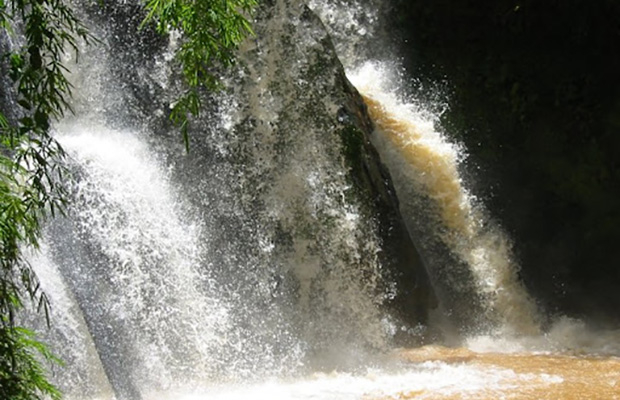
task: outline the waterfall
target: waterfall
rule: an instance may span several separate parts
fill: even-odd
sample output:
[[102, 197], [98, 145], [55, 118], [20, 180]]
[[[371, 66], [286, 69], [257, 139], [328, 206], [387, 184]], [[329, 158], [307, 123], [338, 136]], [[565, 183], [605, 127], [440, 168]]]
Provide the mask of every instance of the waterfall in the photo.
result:
[[107, 372], [121, 394], [137, 391], [133, 386], [150, 387], [165, 387], [182, 379], [191, 380], [193, 376], [208, 375], [218, 364], [207, 356], [217, 344], [222, 343], [222, 331], [227, 322], [227, 309], [217, 303], [217, 293], [207, 271], [199, 271], [199, 224], [193, 223], [181, 199], [175, 195], [167, 176], [152, 153], [130, 132], [115, 132], [105, 128], [83, 124], [59, 128], [62, 133], [58, 138], [74, 164], [72, 170], [76, 177], [69, 219], [57, 221], [51, 228], [48, 241], [62, 273], [75, 293]]
[[[440, 134], [431, 115], [393, 87], [386, 61], [365, 62], [384, 51], [379, 40], [368, 46], [380, 33], [380, 2], [309, 2], [313, 12], [300, 1], [273, 0], [258, 10], [254, 36], [241, 45], [238, 65], [222, 74], [223, 92], [205, 94], [203, 116], [192, 121], [189, 153], [185, 154], [179, 133], [166, 121], [167, 105], [180, 90], [171, 57], [176, 37], [141, 39], [134, 33], [141, 19], [136, 3], [111, 1], [111, 11], [85, 11], [85, 16], [102, 39], [101, 50], [87, 50], [71, 78], [76, 88], [73, 107], [77, 112], [56, 125], [56, 137], [68, 153], [70, 206], [67, 216], [52, 220], [45, 229], [43, 250], [32, 259], [50, 297], [56, 322], [48, 338], [70, 367], [56, 372], [56, 380], [71, 399], [115, 398], [121, 400], [168, 398], [205, 391], [221, 398], [243, 398], [254, 390], [270, 390], [263, 382], [275, 379], [298, 379], [292, 388], [310, 399], [313, 375], [335, 370], [357, 372], [364, 363], [386, 352], [403, 331], [413, 344], [434, 339], [417, 323], [426, 317], [405, 319], [387, 308], [409, 286], [434, 292], [440, 303], [436, 314], [444, 314], [452, 327], [435, 321], [446, 336], [453, 327], [460, 339], [475, 335], [513, 336], [538, 334], [537, 310], [520, 282], [509, 239], [486, 214], [483, 204], [470, 193], [461, 175], [463, 150]], [[390, 232], [398, 227], [381, 219], [376, 192], [364, 191], [353, 178], [342, 137], [352, 130], [369, 136], [389, 174], [379, 176], [382, 193], [397, 198], [398, 214], [415, 246], [406, 250], [420, 258], [426, 270], [405, 275], [393, 266], [400, 262], [388, 252]], [[372, 380], [346, 376], [345, 380], [326, 378], [332, 398], [356, 398], [368, 392]], [[453, 366], [404, 376], [408, 381], [456, 373], [483, 386], [484, 374]], [[340, 392], [343, 383], [361, 386], [355, 396]], [[277, 386], [274, 396], [289, 396], [287, 386]], [[433, 309], [432, 300], [422, 299], [415, 307]], [[364, 131], [368, 116], [374, 121], [375, 132]], [[345, 76], [362, 94], [368, 109], [357, 105], [362, 101]], [[427, 273], [433, 288], [424, 288], [423, 274]], [[249, 383], [231, 396], [230, 387]], [[386, 377], [385, 385], [401, 385]], [[385, 170], [377, 160], [376, 172]]]
[[35, 328], [67, 365], [53, 367], [49, 372], [68, 400], [184, 400], [266, 398], [273, 399], [491, 398], [570, 393], [594, 382], [600, 398], [608, 398], [618, 390], [618, 360], [581, 356], [618, 354], [618, 331], [597, 331], [572, 318], [556, 318], [542, 332], [540, 311], [522, 284], [511, 240], [489, 213], [468, 180], [467, 150], [442, 131], [439, 114], [446, 105], [421, 103], [409, 90], [411, 80], [395, 58], [384, 32], [390, 2], [382, 0], [269, 0], [258, 8], [253, 25], [256, 34], [241, 44], [234, 67], [214, 70], [224, 89], [202, 94], [201, 116], [190, 119], [188, 153], [177, 128], [168, 121], [169, 106], [183, 90], [173, 54], [180, 42], [175, 32], [164, 38], [149, 29], [137, 30], [144, 16], [140, 1], [114, 0], [96, 4], [75, 0], [82, 17], [101, 42], [82, 49], [79, 64], [70, 63], [74, 113], [55, 124], [52, 131], [66, 152], [68, 212], [46, 222], [39, 252], [27, 254], [51, 303], [51, 329], [46, 329], [39, 315], [24, 314], [24, 324]]
[[[345, 267], [339, 259], [330, 257], [325, 265], [312, 248], [318, 245], [306, 231], [291, 236], [291, 229], [314, 229], [305, 225], [283, 226], [292, 242], [282, 255], [274, 254], [276, 246], [264, 231], [256, 243], [260, 254], [218, 253], [220, 231], [234, 235], [227, 226], [209, 226], [174, 187], [165, 165], [137, 133], [116, 131], [79, 121], [59, 128], [59, 140], [68, 153], [75, 184], [71, 187], [72, 203], [68, 218], [55, 221], [48, 230], [45, 256], [53, 258], [57, 264], [41, 265], [63, 275], [76, 298], [104, 367], [118, 397], [128, 398], [190, 384], [206, 379], [247, 379], [264, 374], [285, 375], [309, 362], [340, 362], [365, 339], [381, 346], [382, 328], [379, 319], [372, 328], [372, 302], [375, 295], [367, 292], [373, 280], [363, 282], [356, 274], [364, 271], [337, 270]], [[329, 218], [344, 218], [329, 231], [309, 233], [328, 238], [334, 251], [347, 253], [353, 264], [360, 255], [354, 242], [358, 215], [346, 205], [342, 211], [332, 207]], [[295, 210], [304, 191], [289, 194], [277, 192], [278, 199], [289, 198], [292, 204], [274, 204], [278, 209], [266, 211], [272, 219], [275, 213], [280, 223], [294, 224], [289, 213]], [[286, 172], [282, 185], [318, 184], [321, 178], [314, 173], [299, 180]], [[52, 306], [61, 313], [76, 313], [54, 299], [61, 288], [51, 287]], [[312, 213], [324, 212], [320, 203], [327, 200], [314, 193], [308, 204]], [[348, 340], [355, 346], [348, 351], [341, 340]], [[238, 238], [244, 247], [246, 238]]]
[[[101, 51], [85, 50], [71, 78], [76, 88], [73, 103], [75, 114], [55, 125], [55, 136], [68, 154], [70, 206], [66, 216], [53, 219], [46, 228], [41, 255], [32, 258], [40, 275], [46, 279], [53, 312], [75, 322], [55, 322], [49, 336], [60, 356], [72, 364], [55, 372], [55, 379], [70, 399], [91, 398], [141, 399], [226, 382], [250, 382], [271, 377], [291, 377], [315, 371], [357, 368], [366, 359], [388, 348], [395, 326], [382, 307], [391, 294], [390, 275], [380, 259], [381, 241], [374, 215], [352, 185], [339, 134], [344, 110], [354, 94], [341, 90], [346, 79], [321, 23], [303, 4], [279, 2], [273, 7], [263, 7], [255, 28], [257, 36], [244, 45], [240, 64], [224, 77], [228, 90], [208, 95], [203, 116], [191, 127], [191, 153], [185, 153], [177, 130], [165, 123], [166, 99], [173, 99], [176, 88], [169, 55], [175, 41], [147, 41], [117, 33], [135, 24], [121, 4], [112, 4], [112, 17], [85, 14], [102, 40]], [[80, 337], [79, 345], [63, 346], [60, 337]]]
[[[534, 335], [539, 333], [536, 307], [517, 276], [519, 266], [512, 258], [510, 240], [486, 215], [482, 204], [468, 191], [459, 171], [463, 150], [449, 141], [437, 131], [432, 117], [414, 104], [401, 101], [385, 79], [391, 74], [379, 64], [369, 62], [348, 76], [363, 95], [371, 117], [376, 125], [375, 145], [392, 174], [403, 214], [410, 231], [416, 236], [435, 287], [443, 287], [443, 297], [448, 313], [458, 313], [461, 320], [470, 313], [464, 308], [473, 308], [476, 314], [469, 317], [475, 326], [489, 328], [499, 335]], [[437, 254], [437, 241], [444, 244], [440, 251], [449, 252], [447, 263], [445, 254]], [[481, 304], [478, 311], [473, 305], [478, 300]], [[457, 291], [463, 292], [449, 299]]]
[[438, 115], [433, 109], [442, 110], [443, 105], [422, 104], [409, 96], [398, 60], [393, 59], [389, 38], [385, 37], [381, 21], [390, 5], [385, 2], [362, 1], [328, 2], [313, 0], [310, 5], [322, 18], [335, 42], [337, 51], [347, 71], [347, 76], [364, 97], [370, 115], [377, 128], [372, 140], [393, 178], [403, 218], [421, 256], [445, 314], [449, 316], [453, 327], [444, 326], [444, 330], [457, 329], [459, 336], [492, 333], [499, 335], [533, 335], [539, 331], [538, 314], [534, 303], [518, 278], [519, 265], [513, 258], [510, 240], [486, 213], [483, 202], [469, 191], [461, 173], [466, 150], [451, 142], [437, 129]]

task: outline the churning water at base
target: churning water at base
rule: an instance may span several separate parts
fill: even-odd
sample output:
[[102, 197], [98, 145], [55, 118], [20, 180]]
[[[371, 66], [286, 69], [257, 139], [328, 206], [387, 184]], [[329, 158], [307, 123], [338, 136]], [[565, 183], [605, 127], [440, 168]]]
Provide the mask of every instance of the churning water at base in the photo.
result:
[[566, 355], [534, 354], [477, 353], [464, 348], [447, 348], [439, 346], [426, 346], [418, 349], [398, 351], [385, 358], [380, 365], [355, 373], [334, 372], [330, 373], [317, 373], [294, 379], [268, 379], [259, 383], [215, 384], [169, 391], [145, 392], [143, 398], [147, 400], [243, 400], [247, 399], [266, 400], [276, 399], [297, 400], [391, 400], [418, 399], [437, 400], [452, 399], [493, 400], [497, 399], [534, 400], [568, 400], [599, 399], [614, 400], [620, 398], [620, 358]]

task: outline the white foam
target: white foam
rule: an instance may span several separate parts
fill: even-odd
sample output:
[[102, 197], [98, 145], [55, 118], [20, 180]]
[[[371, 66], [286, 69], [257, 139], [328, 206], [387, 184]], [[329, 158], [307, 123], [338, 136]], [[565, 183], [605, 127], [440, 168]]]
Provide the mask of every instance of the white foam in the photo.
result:
[[[102, 126], [82, 124], [60, 126], [58, 139], [67, 152], [79, 179], [72, 182], [71, 190], [74, 197], [71, 210], [81, 237], [93, 241], [105, 256], [107, 272], [100, 272], [109, 281], [89, 290], [97, 294], [100, 308], [105, 309], [105, 313], [127, 329], [141, 333], [125, 340], [132, 341], [136, 357], [147, 367], [134, 372], [142, 381], [167, 385], [180, 373], [187, 375], [185, 361], [171, 354], [185, 351], [195, 375], [210, 370], [216, 362], [212, 356], [214, 347], [223, 340], [221, 336], [228, 323], [227, 310], [216, 299], [215, 288], [209, 286], [209, 271], [200, 269], [200, 226], [191, 220], [186, 206], [171, 184], [168, 171], [137, 133], [115, 131]], [[70, 267], [90, 275], [90, 266], [78, 264]]]
[[473, 351], [487, 353], [491, 352], [502, 353], [518, 353], [523, 352], [546, 353], [557, 353], [577, 355], [620, 356], [620, 329], [595, 329], [588, 327], [582, 320], [566, 317], [558, 317], [550, 325], [546, 332], [539, 335], [523, 336], [506, 335], [502, 336], [495, 335], [491, 336], [486, 335], [471, 337], [466, 340], [466, 346]]
[[[466, 263], [475, 279], [476, 287], [472, 289], [483, 299], [488, 319], [497, 325], [497, 334], [538, 334], [537, 310], [517, 276], [518, 266], [512, 258], [510, 241], [504, 233], [487, 218], [484, 208], [469, 192], [460, 174], [460, 164], [464, 157], [463, 147], [448, 140], [435, 126], [437, 118], [414, 103], [400, 98], [393, 81], [397, 75], [385, 63], [369, 62], [348, 74], [349, 79], [368, 100], [370, 113], [378, 127], [374, 143], [391, 173], [405, 219], [416, 220], [416, 206], [408, 207], [407, 192], [424, 192], [435, 204], [442, 227], [427, 227], [436, 232], [428, 232], [440, 237], [444, 242], [460, 259]], [[456, 285], [460, 282], [449, 282]]]
[[426, 362], [419, 365], [390, 372], [372, 369], [363, 374], [351, 374], [343, 373], [319, 374], [296, 380], [273, 380], [255, 384], [218, 386], [196, 389], [191, 392], [156, 393], [145, 396], [145, 400], [244, 400], [250, 398], [258, 400], [269, 400], [273, 399], [292, 400], [318, 399], [323, 400], [357, 400], [365, 398], [396, 398], [401, 393], [416, 393], [416, 399], [429, 399], [438, 396], [446, 396], [457, 394], [464, 396], [482, 391], [486, 393], [502, 392], [522, 382], [531, 381], [537, 375], [529, 374], [518, 374], [509, 369], [463, 365], [451, 365], [440, 362]]

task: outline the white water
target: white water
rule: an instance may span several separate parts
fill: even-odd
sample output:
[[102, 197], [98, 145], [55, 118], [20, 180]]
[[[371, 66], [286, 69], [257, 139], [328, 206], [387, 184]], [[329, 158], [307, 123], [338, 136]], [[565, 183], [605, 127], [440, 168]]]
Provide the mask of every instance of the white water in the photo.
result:
[[[469, 192], [458, 171], [463, 157], [463, 149], [447, 140], [436, 128], [434, 118], [414, 103], [401, 100], [389, 82], [389, 76], [393, 75], [386, 66], [379, 63], [366, 63], [360, 68], [349, 73], [349, 78], [366, 99], [377, 130], [374, 143], [392, 175], [399, 198], [401, 210], [407, 223], [415, 224], [421, 210], [426, 213], [438, 212], [438, 226], [425, 227], [429, 234], [438, 235], [448, 248], [468, 266], [474, 278], [475, 287], [470, 289], [482, 297], [487, 317], [496, 327], [498, 336], [532, 334], [538, 333], [536, 308], [517, 276], [518, 266], [512, 259], [509, 239], [485, 215], [484, 209]], [[411, 197], [411, 193], [422, 193], [430, 199], [430, 207], [420, 204], [420, 199]], [[455, 280], [451, 285], [458, 286], [459, 282]]]
[[[416, 398], [472, 394], [483, 389], [505, 391], [517, 384], [541, 378], [557, 382], [558, 377], [517, 373], [507, 368], [437, 362], [406, 364], [370, 357], [368, 347], [384, 348], [396, 328], [388, 315], [381, 314], [381, 266], [376, 263], [378, 244], [369, 224], [362, 220], [356, 204], [347, 201], [346, 170], [327, 156], [334, 145], [318, 128], [305, 127], [294, 134], [296, 141], [282, 152], [281, 132], [274, 129], [286, 108], [295, 108], [295, 96], [281, 100], [268, 90], [282, 78], [275, 73], [283, 55], [273, 51], [268, 58], [270, 75], [260, 76], [262, 70], [247, 72], [256, 83], [250, 91], [249, 109], [263, 121], [251, 136], [253, 146], [242, 168], [233, 156], [245, 139], [233, 128], [243, 120], [243, 100], [219, 99], [218, 120], [203, 135], [214, 144], [196, 149], [208, 155], [191, 155], [186, 165], [160, 150], [175, 147], [147, 132], [89, 124], [84, 116], [59, 126], [59, 139], [68, 152], [79, 183], [72, 189], [76, 200], [70, 223], [63, 221], [51, 231], [41, 274], [48, 277], [53, 306], [74, 321], [58, 323], [60, 332], [83, 330], [88, 319], [94, 340], [110, 352], [101, 362], [85, 360], [87, 373], [102, 381], [102, 362], [135, 386], [145, 400], [247, 399], [373, 399], [420, 391]], [[462, 149], [446, 140], [435, 127], [433, 117], [401, 98], [386, 77], [392, 75], [385, 64], [373, 63], [354, 70], [360, 64], [358, 47], [337, 46], [350, 54], [343, 60], [355, 85], [368, 97], [380, 102], [382, 113], [413, 127], [421, 136], [394, 141], [377, 136], [376, 143], [392, 173], [406, 217], [415, 218], [415, 205], [407, 216], [407, 190], [424, 191], [435, 203], [441, 221], [448, 229], [440, 230], [442, 239], [471, 267], [477, 287], [467, 289], [482, 294], [488, 313], [485, 317], [497, 324], [490, 336], [468, 338], [467, 345], [481, 351], [562, 349], [584, 345], [583, 335], [575, 334], [551, 347], [548, 337], [517, 341], [510, 336], [537, 333], [536, 311], [516, 276], [518, 266], [511, 260], [509, 240], [487, 221], [458, 173]], [[312, 5], [332, 14], [331, 22], [350, 17], [348, 31], [371, 38], [378, 15], [374, 10], [342, 3], [340, 10], [313, 0]], [[111, 398], [110, 387], [104, 382], [94, 391], [61, 373], [60, 377], [72, 399]], [[428, 156], [421, 164], [407, 157], [402, 147], [414, 148]], [[79, 294], [82, 311], [65, 295], [67, 283]], [[80, 96], [96, 103], [98, 97], [82, 86]], [[189, 164], [192, 181], [177, 180]], [[93, 351], [93, 339], [84, 338], [83, 345]], [[323, 375], [315, 370], [334, 371]]]
[[155, 398], [163, 400], [202, 400], [206, 399], [221, 400], [237, 400], [248, 399], [265, 400], [278, 399], [301, 400], [346, 400], [398, 398], [400, 393], [417, 393], [415, 398], [424, 399], [455, 394], [467, 395], [474, 394], [482, 389], [501, 391], [519, 382], [532, 380], [534, 376], [526, 374], [515, 374], [512, 370], [497, 368], [476, 368], [469, 366], [450, 365], [439, 362], [427, 362], [418, 365], [400, 368], [391, 372], [382, 369], [372, 369], [355, 375], [346, 373], [316, 374], [309, 377], [292, 381], [280, 380], [269, 381], [254, 385], [241, 385], [235, 388], [225, 387], [211, 387], [203, 391], [194, 390], [190, 393], [176, 392], [163, 394], [159, 393]]
[[[43, 249], [43, 257], [57, 259], [61, 267], [52, 262], [40, 263], [39, 274], [57, 279], [45, 279], [53, 307], [68, 318], [86, 318], [100, 353], [132, 354], [124, 361], [110, 361], [117, 367], [125, 362], [127, 370], [117, 371], [143, 387], [163, 388], [210, 374], [219, 367], [217, 358], [211, 357], [225, 340], [224, 335], [229, 324], [227, 309], [217, 301], [218, 292], [208, 271], [200, 270], [200, 221], [191, 218], [191, 212], [172, 187], [167, 173], [157, 158], [135, 133], [113, 131], [104, 127], [83, 123], [60, 126], [58, 139], [67, 152], [76, 181], [70, 188], [73, 200], [69, 213], [71, 220], [62, 220], [53, 225], [46, 241], [50, 244]], [[64, 298], [59, 295], [68, 289], [61, 281], [61, 271], [78, 297], [81, 310], [74, 305], [68, 307]], [[82, 384], [65, 382], [68, 391], [86, 391]], [[55, 328], [66, 335], [63, 322]]]
[[[127, 380], [146, 398], [159, 398], [161, 392], [180, 387], [196, 387], [207, 381], [255, 380], [262, 376], [285, 376], [294, 374], [307, 363], [319, 368], [323, 365], [355, 366], [364, 356], [363, 335], [380, 342], [387, 331], [372, 309], [375, 298], [367, 292], [376, 279], [367, 275], [367, 283], [360, 280], [361, 270], [334, 270], [326, 275], [320, 260], [313, 254], [314, 240], [303, 236], [294, 240], [293, 254], [286, 254], [287, 268], [300, 283], [295, 297], [290, 297], [270, 275], [280, 272], [268, 263], [278, 260], [269, 258], [274, 247], [270, 239], [261, 239], [261, 256], [248, 262], [262, 262], [259, 269], [247, 265], [235, 254], [227, 254], [238, 270], [219, 270], [210, 258], [216, 252], [202, 220], [170, 181], [171, 172], [164, 159], [152, 151], [142, 135], [129, 131], [117, 131], [79, 121], [58, 126], [58, 139], [67, 152], [75, 182], [70, 189], [73, 199], [68, 220], [58, 220], [51, 228], [39, 264], [54, 310], [70, 319], [88, 319], [89, 327], [83, 322], [69, 332], [60, 320], [56, 326], [57, 335], [73, 335], [76, 329], [90, 330], [95, 338], [95, 345], [112, 381]], [[351, 207], [340, 209], [330, 202], [331, 218], [342, 218], [344, 223], [325, 233], [338, 252], [347, 252], [352, 263], [359, 257], [356, 236], [357, 216]], [[77, 367], [75, 363], [68, 373], [59, 371], [62, 386], [72, 398], [90, 398], [105, 391], [88, 377], [82, 382], [71, 378]], [[321, 213], [330, 197], [320, 196], [320, 189], [331, 189], [324, 179], [312, 173], [300, 179], [313, 187], [312, 208]], [[294, 225], [290, 211], [297, 206], [301, 193], [280, 193], [279, 209], [266, 212]], [[77, 295], [81, 308], [65, 299], [67, 290], [62, 274]], [[103, 374], [98, 360], [84, 364], [88, 374]], [[281, 185], [299, 184], [299, 178], [285, 174]], [[334, 268], [341, 263], [334, 253], [330, 267]], [[214, 234], [229, 227], [211, 227]], [[292, 306], [296, 315], [284, 314]], [[74, 354], [64, 348], [61, 355]], [[275, 320], [269, 314], [280, 313]]]
[[[436, 213], [439, 217], [439, 225], [429, 229], [441, 239], [470, 269], [475, 279], [475, 291], [481, 295], [485, 309], [481, 319], [492, 323], [477, 332], [470, 332], [461, 343], [476, 351], [487, 352], [567, 352], [573, 354], [620, 355], [618, 343], [620, 331], [591, 328], [578, 319], [555, 316], [544, 332], [540, 326], [542, 315], [518, 277], [520, 267], [513, 257], [511, 240], [490, 217], [484, 207], [484, 200], [471, 193], [461, 174], [466, 155], [466, 149], [445, 137], [438, 124], [440, 114], [449, 106], [442, 104], [422, 104], [406, 92], [407, 79], [411, 79], [390, 52], [389, 40], [382, 31], [382, 18], [390, 6], [389, 2], [379, 1], [340, 0], [336, 1], [310, 0], [309, 5], [325, 23], [350, 80], [363, 95], [376, 103], [374, 113], [385, 120], [373, 139], [394, 180], [404, 218], [414, 225], [421, 207], [427, 213]], [[419, 195], [409, 196], [411, 192], [423, 193], [436, 204], [429, 209], [429, 203], [419, 204]], [[448, 283], [457, 289], [462, 283], [455, 281]], [[438, 324], [443, 325], [443, 319], [439, 318]]]

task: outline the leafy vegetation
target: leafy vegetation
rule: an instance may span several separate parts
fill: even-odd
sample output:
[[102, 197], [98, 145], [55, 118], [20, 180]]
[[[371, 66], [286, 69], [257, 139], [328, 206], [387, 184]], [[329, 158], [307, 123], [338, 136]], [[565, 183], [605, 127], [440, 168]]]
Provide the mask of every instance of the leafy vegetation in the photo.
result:
[[[16, 96], [14, 110], [0, 110], [0, 351], [0, 398], [13, 399], [25, 399], [60, 398], [59, 393], [47, 380], [39, 359], [55, 360], [44, 346], [36, 340], [31, 332], [17, 326], [15, 317], [26, 301], [32, 301], [39, 310], [44, 310], [47, 319], [49, 305], [31, 266], [24, 258], [22, 250], [29, 247], [36, 248], [42, 223], [46, 216], [62, 210], [65, 199], [62, 184], [63, 171], [60, 162], [64, 154], [60, 146], [51, 135], [49, 130], [52, 119], [61, 117], [66, 109], [71, 87], [65, 76], [66, 70], [62, 63], [63, 52], [70, 47], [77, 51], [77, 39], [89, 39], [87, 32], [63, 0], [15, 0], [7, 2], [0, 0], [0, 25], [6, 34], [16, 36], [12, 28], [18, 26], [23, 35], [23, 44], [6, 56], [9, 75], [14, 84]], [[7, 118], [7, 111], [15, 112], [15, 116]]]
[[187, 149], [189, 149], [188, 130], [188, 118], [190, 114], [196, 116], [201, 108], [199, 88], [203, 87], [213, 89], [219, 86], [217, 77], [210, 70], [215, 63], [227, 67], [234, 63], [234, 51], [246, 36], [253, 33], [249, 22], [244, 15], [250, 13], [257, 4], [257, 0], [204, 0], [200, 1], [182, 0], [148, 0], [145, 5], [148, 14], [142, 25], [154, 20], [158, 31], [163, 34], [176, 30], [182, 34], [180, 47], [177, 49], [176, 56], [182, 70], [188, 89], [173, 105], [170, 118], [181, 127], [183, 138]]
[[0, 394], [3, 399], [20, 400], [45, 399], [57, 400], [61, 398], [60, 392], [48, 381], [45, 368], [40, 363], [41, 358], [51, 362], [59, 363], [60, 361], [51, 354], [44, 344], [37, 341], [33, 333], [23, 328], [13, 326], [0, 328]]

